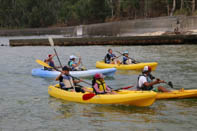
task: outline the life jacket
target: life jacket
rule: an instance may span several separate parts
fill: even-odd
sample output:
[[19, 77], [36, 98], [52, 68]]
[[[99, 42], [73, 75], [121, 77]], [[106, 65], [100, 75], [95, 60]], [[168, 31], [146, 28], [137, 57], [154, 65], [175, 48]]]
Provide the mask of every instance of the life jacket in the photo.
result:
[[125, 56], [123, 56], [123, 64], [132, 64], [132, 60]]
[[93, 89], [96, 94], [99, 94], [98, 92], [96, 92], [95, 88], [94, 90], [94, 85], [97, 84], [98, 84], [98, 86], [99, 90], [103, 92], [104, 93], [100, 93], [102, 94], [105, 94], [107, 89], [106, 86], [107, 88], [105, 81], [101, 81], [93, 79], [92, 81], [92, 85]]
[[63, 79], [62, 81], [65, 87], [63, 88], [71, 88], [75, 87], [74, 83], [73, 82], [73, 78], [70, 76], [66, 75], [62, 75]]
[[76, 64], [78, 63], [71, 61], [73, 60], [69, 60], [68, 63], [69, 69], [70, 67], [72, 71], [74, 71], [79, 70], [77, 68], [72, 66], [72, 64]]
[[[48, 61], [48, 65], [54, 68], [55, 68], [55, 66], [54, 61], [50, 61], [49, 63]], [[50, 68], [44, 67], [44, 70], [52, 71], [52, 69]], [[45, 60], [44, 60], [45, 62], [47, 61]]]
[[113, 54], [107, 53], [107, 54], [104, 59], [105, 63], [109, 63], [108, 64], [112, 61], [113, 61], [113, 60], [116, 56]]
[[150, 83], [152, 82], [151, 76], [150, 78], [150, 75], [147, 75], [147, 76], [143, 74], [142, 74], [138, 76], [137, 87], [138, 90], [152, 90], [153, 88], [153, 86], [150, 86], [148, 87], [143, 84], [140, 88], [139, 85], [139, 80], [141, 76], [144, 76], [149, 84]]

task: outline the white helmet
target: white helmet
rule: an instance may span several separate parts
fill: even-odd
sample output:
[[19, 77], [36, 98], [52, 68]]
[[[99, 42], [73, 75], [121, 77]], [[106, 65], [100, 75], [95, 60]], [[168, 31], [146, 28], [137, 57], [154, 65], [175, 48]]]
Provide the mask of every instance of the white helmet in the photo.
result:
[[77, 57], [73, 55], [72, 55], [68, 58], [72, 59], [76, 59]]

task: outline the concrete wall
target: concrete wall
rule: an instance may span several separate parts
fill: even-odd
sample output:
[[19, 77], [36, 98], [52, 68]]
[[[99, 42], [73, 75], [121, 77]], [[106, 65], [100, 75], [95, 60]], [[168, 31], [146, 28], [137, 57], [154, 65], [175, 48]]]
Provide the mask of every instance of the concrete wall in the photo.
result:
[[34, 29], [14, 30], [0, 30], [0, 36], [4, 35], [8, 36], [19, 35], [44, 35], [48, 34], [59, 35], [63, 35], [69, 37], [74, 37], [95, 36], [135, 36], [142, 35], [147, 33], [160, 32], [172, 32], [177, 25], [177, 20], [179, 20], [181, 29], [185, 31], [193, 29], [197, 29], [197, 16], [193, 17], [181, 16], [174, 16], [172, 17], [161, 17], [145, 19], [130, 20], [124, 21], [113, 22], [96, 24], [87, 25], [83, 25], [70, 27], [66, 27], [48, 28]]

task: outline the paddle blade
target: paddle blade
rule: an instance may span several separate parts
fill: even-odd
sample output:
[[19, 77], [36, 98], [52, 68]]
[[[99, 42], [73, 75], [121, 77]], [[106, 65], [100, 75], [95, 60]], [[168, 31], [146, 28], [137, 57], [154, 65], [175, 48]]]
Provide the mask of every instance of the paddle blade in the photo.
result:
[[123, 89], [128, 89], [133, 87], [135, 86], [128, 86], [126, 87], [121, 88]]
[[36, 62], [41, 65], [48, 68], [52, 68], [52, 67], [48, 65], [48, 64], [40, 60], [36, 59]]
[[52, 37], [48, 37], [49, 42], [51, 46], [54, 46], [54, 43]]
[[94, 97], [96, 95], [94, 93], [90, 93], [88, 94], [84, 94], [82, 97], [83, 100], [88, 100]]
[[171, 81], [169, 81], [168, 84], [172, 89], [173, 87], [173, 85]]

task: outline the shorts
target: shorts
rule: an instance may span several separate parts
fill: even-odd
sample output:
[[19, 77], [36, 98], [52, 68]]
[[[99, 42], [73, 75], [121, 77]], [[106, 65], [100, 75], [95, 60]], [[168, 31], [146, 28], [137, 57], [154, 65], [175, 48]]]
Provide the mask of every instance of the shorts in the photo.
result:
[[159, 92], [158, 88], [156, 87], [155, 86], [152, 90], [152, 91], [157, 92]]
[[[60, 85], [61, 89], [68, 91], [71, 91], [69, 90], [74, 89], [73, 87], [67, 88], [65, 86], [63, 82], [60, 82]], [[85, 93], [85, 92], [82, 88], [84, 87], [80, 86], [77, 86], [76, 85], [75, 90], [76, 92], [80, 92]]]

